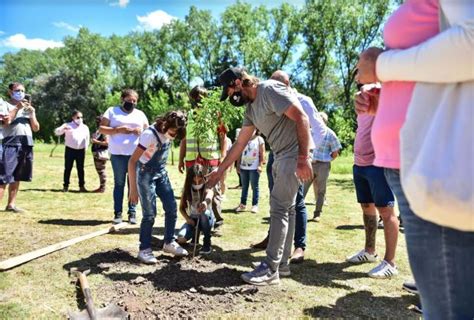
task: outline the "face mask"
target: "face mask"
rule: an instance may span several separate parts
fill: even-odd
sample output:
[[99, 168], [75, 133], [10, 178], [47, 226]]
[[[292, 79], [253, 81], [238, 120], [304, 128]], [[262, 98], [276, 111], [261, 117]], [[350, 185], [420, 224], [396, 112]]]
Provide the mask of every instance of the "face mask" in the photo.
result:
[[171, 141], [173, 141], [175, 138], [175, 136], [171, 136], [167, 131], [164, 135], [165, 137], [166, 138]]
[[131, 111], [135, 108], [136, 104], [133, 104], [135, 103], [125, 101], [123, 104], [123, 108], [127, 111]]
[[192, 188], [195, 190], [201, 190], [203, 188], [204, 184], [202, 184], [194, 185], [193, 183]]
[[12, 94], [12, 98], [17, 101], [22, 101], [25, 97], [25, 92], [18, 91], [14, 91]]
[[234, 106], [239, 107], [245, 105], [246, 102], [241, 93], [242, 92], [234, 92], [229, 98], [229, 102]]
[[83, 119], [81, 118], [77, 119], [72, 120], [75, 122], [73, 123], [75, 123], [79, 126], [83, 123]]

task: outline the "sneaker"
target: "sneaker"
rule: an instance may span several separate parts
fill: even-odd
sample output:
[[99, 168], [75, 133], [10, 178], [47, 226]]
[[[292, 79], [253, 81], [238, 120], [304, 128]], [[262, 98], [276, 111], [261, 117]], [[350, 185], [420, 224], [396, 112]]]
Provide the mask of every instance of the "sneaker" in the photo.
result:
[[83, 186], [79, 188], [79, 192], [84, 193], [88, 193], [89, 191]]
[[254, 214], [258, 213], [258, 206], [256, 205], [254, 206], [252, 206], [251, 211], [251, 213], [255, 213]]
[[121, 213], [117, 213], [115, 214], [114, 215], [114, 219], [112, 220], [113, 224], [118, 224], [122, 223], [122, 215]]
[[313, 220], [316, 222], [320, 222], [321, 218], [319, 215], [317, 218], [316, 216]]
[[422, 310], [422, 306], [421, 303], [417, 303], [419, 304], [415, 304], [412, 309], [415, 312], [421, 314], [423, 314]]
[[389, 278], [398, 274], [398, 271], [396, 267], [389, 264], [387, 261], [383, 260], [380, 264], [368, 272], [369, 277], [382, 279]]
[[403, 283], [402, 288], [408, 292], [415, 294], [419, 294], [416, 284], [414, 281], [407, 281]]
[[246, 211], [246, 206], [242, 204], [238, 204], [240, 205], [235, 209], [235, 213], [236, 211], [237, 213]]
[[211, 253], [212, 252], [212, 248], [211, 245], [205, 245], [199, 250], [199, 254], [203, 255], [207, 255]]
[[64, 188], [63, 186], [62, 192], [68, 192], [68, 188], [66, 185]]
[[150, 248], [147, 249], [139, 251], [137, 258], [142, 262], [146, 264], [155, 264], [158, 262], [154, 255], [153, 256], [152, 249]]
[[176, 256], [187, 256], [188, 254], [188, 252], [183, 248], [175, 241], [172, 241], [172, 242], [164, 244], [163, 251], [169, 253], [170, 253]]
[[313, 216], [312, 220], [317, 221], [321, 220], [320, 219], [321, 212], [316, 212], [316, 210], [313, 214]]
[[250, 272], [244, 273], [241, 275], [241, 279], [245, 282], [250, 284], [262, 286], [267, 285], [276, 285], [280, 283], [278, 271], [272, 271], [268, 265], [264, 262], [261, 262], [257, 268]]
[[[287, 277], [291, 276], [291, 272], [289, 264], [280, 264], [278, 274], [279, 272], [279, 276], [283, 277]], [[258, 266], [262, 263], [260, 262], [252, 262], [252, 267], [255, 268], [260, 267]]]
[[269, 238], [267, 234], [267, 237], [260, 242], [255, 244], [251, 244], [250, 247], [254, 249], [263, 250], [265, 250], [267, 247]]
[[105, 188], [98, 187], [100, 188], [94, 190], [94, 191], [91, 192], [95, 193], [104, 193], [105, 192]]
[[377, 260], [378, 256], [376, 253], [372, 254], [369, 253], [364, 250], [366, 249], [364, 249], [359, 252], [353, 255], [346, 258], [346, 261], [352, 263], [357, 263], [374, 262]]
[[380, 217], [379, 216], [378, 227], [379, 228], [384, 228], [384, 223], [382, 218]]
[[137, 224], [136, 217], [136, 213], [129, 213], [128, 216], [128, 222], [133, 225]]
[[5, 209], [5, 211], [10, 212], [19, 213], [23, 213], [26, 212], [22, 209], [18, 207], [14, 206], [7, 206]]

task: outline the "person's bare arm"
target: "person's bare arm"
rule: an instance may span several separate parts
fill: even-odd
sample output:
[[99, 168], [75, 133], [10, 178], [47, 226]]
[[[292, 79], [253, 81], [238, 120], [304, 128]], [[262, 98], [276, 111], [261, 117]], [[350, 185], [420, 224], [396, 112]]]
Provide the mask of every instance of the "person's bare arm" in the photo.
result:
[[129, 160], [128, 165], [128, 172], [129, 184], [130, 192], [129, 199], [130, 203], [135, 204], [139, 203], [138, 202], [138, 192], [137, 187], [136, 170], [136, 166], [139, 159], [144, 152], [146, 150], [144, 150], [138, 146], [135, 149]]
[[179, 158], [178, 169], [180, 173], [183, 173], [184, 171], [185, 166], [184, 162], [186, 151], [186, 138], [183, 138], [180, 143]]
[[284, 114], [289, 118], [297, 123], [296, 127], [299, 149], [297, 165], [296, 174], [297, 178], [304, 182], [310, 179], [313, 175], [312, 171], [311, 160], [309, 153], [309, 147], [310, 135], [309, 122], [308, 118], [300, 106], [291, 105]]
[[221, 178], [224, 171], [236, 161], [239, 157], [245, 148], [248, 142], [253, 135], [255, 131], [255, 126], [244, 126], [241, 130], [236, 142], [234, 144], [223, 161], [219, 166], [217, 170], [215, 170], [207, 175], [208, 179], [208, 187], [214, 187]]

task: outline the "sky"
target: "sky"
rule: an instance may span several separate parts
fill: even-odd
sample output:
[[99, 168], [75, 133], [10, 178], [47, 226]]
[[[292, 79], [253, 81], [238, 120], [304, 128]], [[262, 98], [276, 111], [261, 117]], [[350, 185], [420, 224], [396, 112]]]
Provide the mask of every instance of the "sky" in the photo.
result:
[[[114, 34], [125, 35], [133, 31], [158, 29], [173, 19], [183, 19], [189, 11], [189, 7], [193, 5], [204, 10], [210, 10], [215, 18], [219, 18], [220, 14], [230, 5], [234, 4], [237, 0], [206, 0], [202, 1], [180, 0], [13, 0], [0, 0], [0, 10], [2, 18], [0, 20], [0, 56], [8, 52], [15, 52], [23, 48], [35, 50], [44, 50], [49, 47], [61, 47], [64, 37], [76, 35], [80, 27], [86, 27], [92, 32], [107, 36]], [[251, 0], [252, 5], [264, 5], [270, 8], [278, 6], [285, 2], [289, 2], [298, 7], [303, 7], [304, 0], [283, 1], [279, 0]]]

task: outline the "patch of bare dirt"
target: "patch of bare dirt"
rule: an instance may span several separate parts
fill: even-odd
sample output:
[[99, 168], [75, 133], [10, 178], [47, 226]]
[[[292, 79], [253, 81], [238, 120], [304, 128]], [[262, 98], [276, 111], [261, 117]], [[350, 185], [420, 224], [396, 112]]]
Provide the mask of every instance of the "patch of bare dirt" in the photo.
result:
[[126, 251], [116, 249], [111, 251], [95, 254], [84, 260], [78, 261], [64, 266], [65, 270], [71, 267], [90, 267], [92, 274], [100, 274], [105, 277], [114, 280], [98, 288], [91, 286], [94, 297], [109, 297], [107, 303], [115, 303], [127, 311], [132, 319], [172, 318], [199, 319], [205, 318], [207, 313], [213, 310], [218, 310], [223, 314], [234, 311], [244, 303], [258, 303], [270, 295], [266, 292], [260, 292], [260, 288], [244, 284], [240, 278], [242, 272], [223, 263], [217, 263], [202, 257], [176, 259], [165, 255], [158, 255], [158, 264], [151, 266], [143, 265]]

